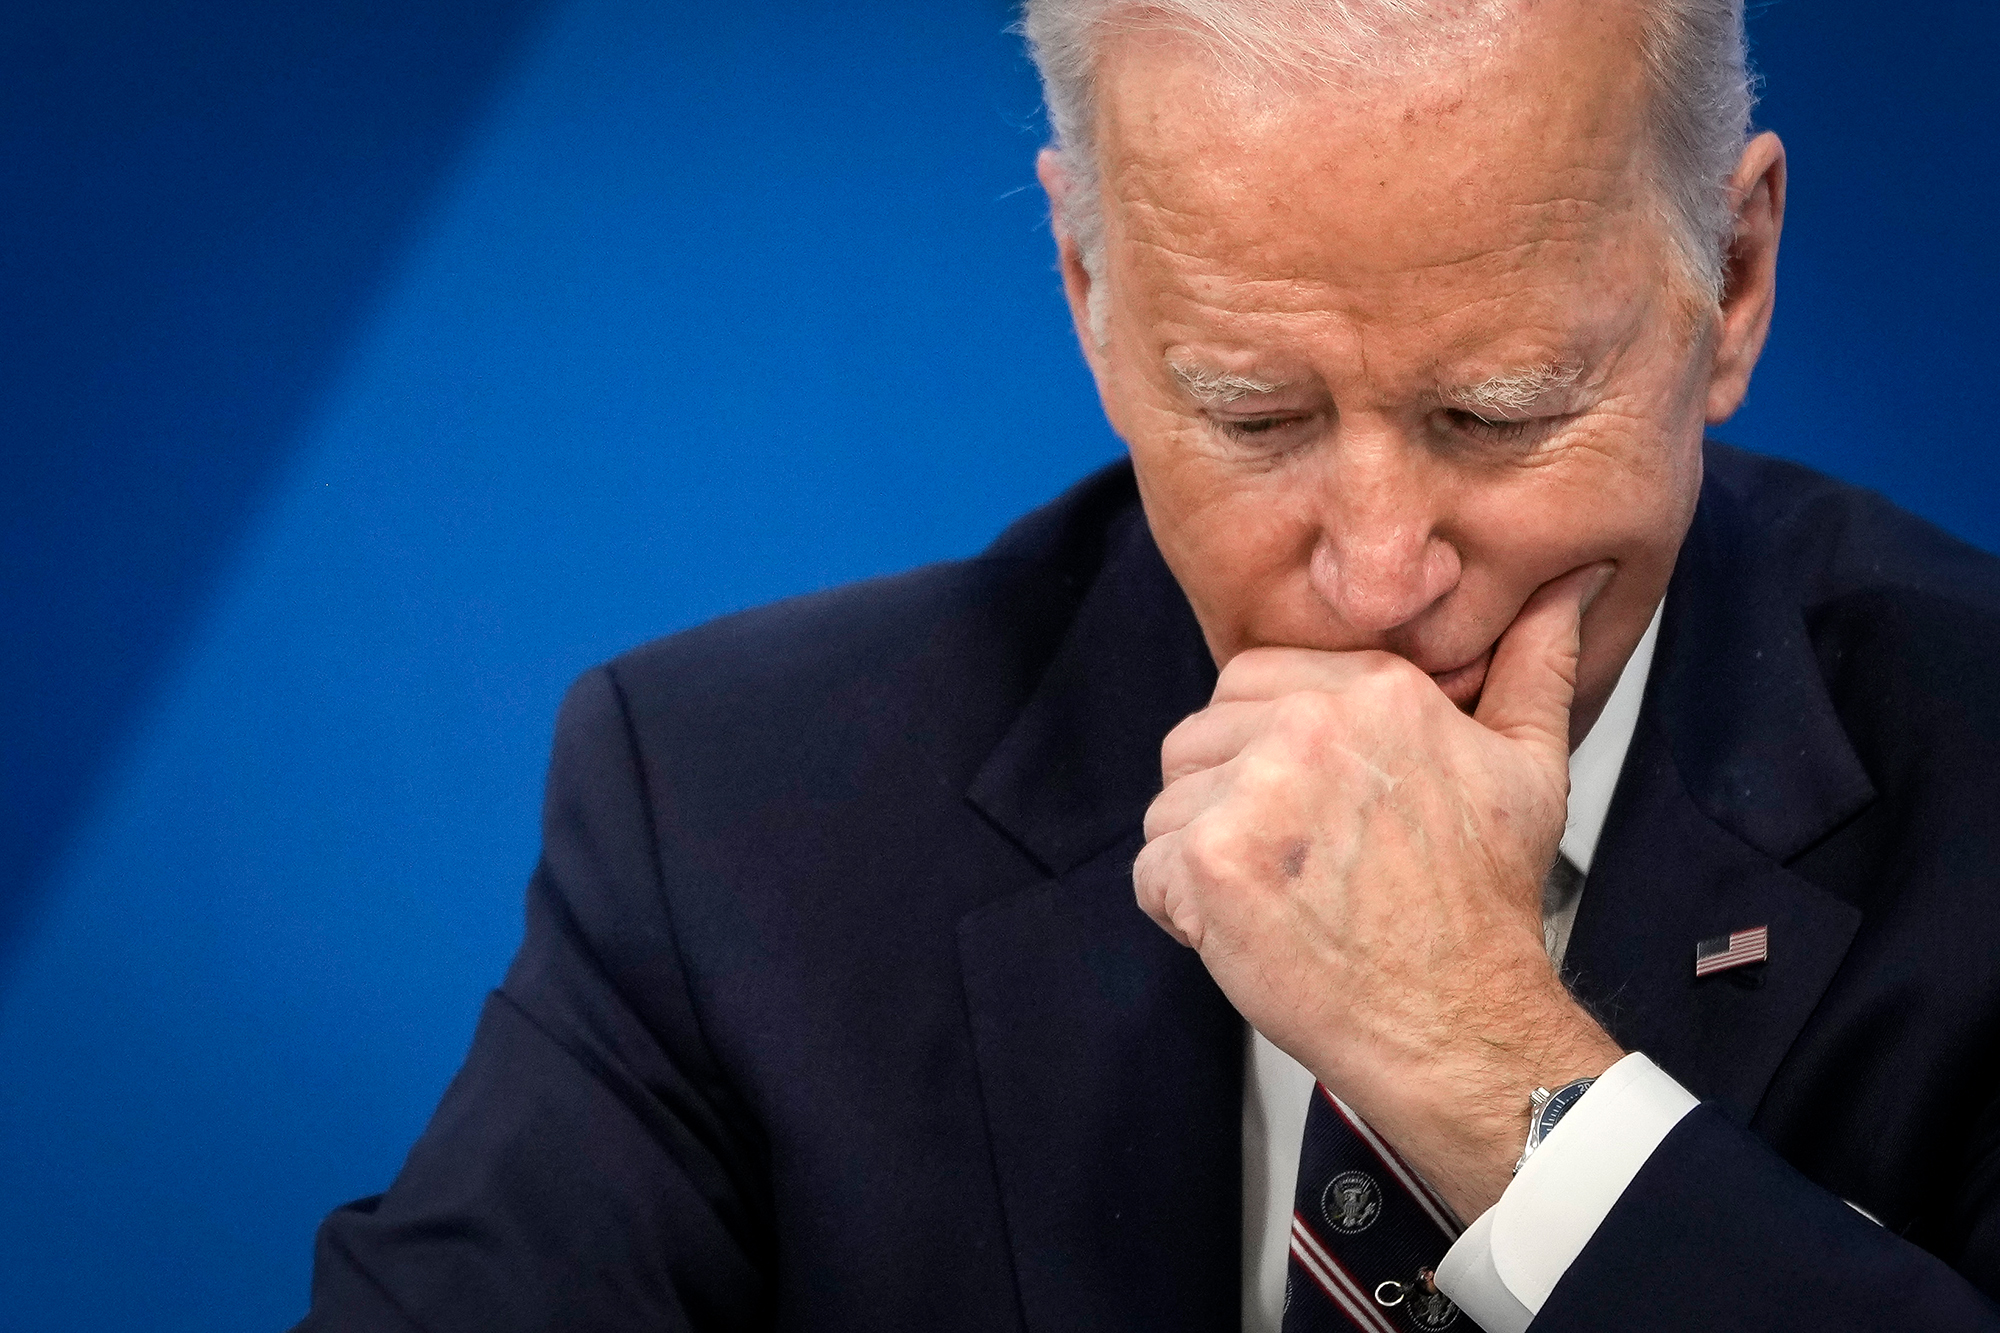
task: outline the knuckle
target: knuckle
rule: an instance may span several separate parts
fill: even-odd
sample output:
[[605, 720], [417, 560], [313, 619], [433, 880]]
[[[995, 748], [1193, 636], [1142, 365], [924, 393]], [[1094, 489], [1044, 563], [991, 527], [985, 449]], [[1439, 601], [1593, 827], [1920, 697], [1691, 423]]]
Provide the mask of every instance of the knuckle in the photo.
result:
[[1238, 839], [1234, 831], [1219, 821], [1204, 819], [1188, 826], [1183, 836], [1182, 855], [1188, 868], [1199, 880], [1212, 881], [1226, 876], [1238, 859]]
[[1414, 664], [1401, 657], [1385, 652], [1372, 654], [1360, 679], [1362, 688], [1373, 704], [1405, 711], [1420, 705], [1432, 691], [1433, 684], [1428, 676]]
[[1219, 698], [1248, 698], [1260, 696], [1283, 659], [1284, 650], [1266, 647], [1252, 647], [1239, 652], [1224, 665], [1218, 675], [1215, 696]]
[[1231, 784], [1232, 789], [1259, 808], [1267, 807], [1272, 794], [1286, 792], [1297, 781], [1297, 765], [1288, 758], [1282, 758], [1264, 749], [1246, 752], [1237, 758]]
[[1293, 777], [1299, 769], [1315, 770], [1345, 750], [1364, 722], [1367, 702], [1344, 692], [1340, 693], [1301, 692], [1279, 701], [1277, 723], [1268, 746], [1260, 747], [1261, 753], [1282, 763], [1288, 771], [1278, 776]]
[[1301, 691], [1284, 696], [1274, 706], [1275, 717], [1282, 730], [1290, 734], [1314, 739], [1339, 728], [1341, 708], [1333, 696], [1317, 691]]

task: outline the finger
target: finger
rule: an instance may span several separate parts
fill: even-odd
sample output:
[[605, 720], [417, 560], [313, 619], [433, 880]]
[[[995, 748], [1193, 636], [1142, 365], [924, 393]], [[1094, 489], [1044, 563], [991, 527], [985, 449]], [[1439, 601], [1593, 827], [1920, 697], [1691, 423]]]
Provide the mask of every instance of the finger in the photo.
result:
[[1176, 831], [1148, 843], [1135, 858], [1133, 876], [1136, 901], [1143, 911], [1162, 929], [1183, 946], [1193, 947], [1192, 943], [1174, 923], [1168, 911], [1173, 875], [1185, 873], [1179, 849], [1180, 833]]
[[1474, 718], [1492, 731], [1538, 748], [1549, 765], [1567, 767], [1569, 752], [1569, 716], [1574, 701], [1582, 614], [1608, 581], [1615, 567], [1607, 562], [1578, 569], [1539, 588], [1497, 644]]
[[1270, 706], [1262, 701], [1243, 701], [1215, 704], [1181, 721], [1162, 744], [1162, 782], [1169, 787], [1192, 772], [1219, 766], [1233, 759], [1271, 723]]
[[1180, 829], [1215, 803], [1227, 781], [1228, 774], [1225, 765], [1197, 770], [1170, 783], [1150, 805], [1144, 818], [1144, 833], [1149, 842]]
[[1240, 652], [1221, 670], [1211, 703], [1271, 701], [1288, 694], [1310, 691], [1336, 692], [1372, 669], [1381, 654], [1371, 651], [1333, 651], [1301, 648], [1261, 647]]

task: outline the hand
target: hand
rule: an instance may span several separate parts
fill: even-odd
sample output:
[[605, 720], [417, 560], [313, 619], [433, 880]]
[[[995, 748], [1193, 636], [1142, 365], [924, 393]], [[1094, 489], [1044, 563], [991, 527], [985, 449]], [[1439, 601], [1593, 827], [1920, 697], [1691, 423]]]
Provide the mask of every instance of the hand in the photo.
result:
[[1210, 706], [1179, 725], [1163, 745], [1164, 790], [1149, 810], [1134, 876], [1139, 903], [1166, 931], [1196, 950], [1237, 1010], [1385, 1134], [1467, 1220], [1499, 1198], [1526, 1131], [1528, 1091], [1603, 1072], [1623, 1053], [1568, 994], [1544, 952], [1540, 890], [1565, 824], [1570, 727], [1582, 612], [1609, 577], [1608, 565], [1580, 569], [1537, 590], [1498, 643], [1475, 715], [1463, 715], [1419, 668], [1389, 653], [1257, 648], [1224, 668]]

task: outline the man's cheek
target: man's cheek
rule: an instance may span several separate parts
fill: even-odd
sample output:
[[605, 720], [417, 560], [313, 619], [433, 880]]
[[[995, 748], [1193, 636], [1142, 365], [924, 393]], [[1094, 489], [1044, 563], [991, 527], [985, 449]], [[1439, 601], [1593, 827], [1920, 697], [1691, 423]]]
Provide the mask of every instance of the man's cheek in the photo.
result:
[[1259, 633], [1275, 624], [1290, 626], [1316, 619], [1294, 604], [1310, 592], [1306, 572], [1314, 538], [1310, 527], [1287, 516], [1283, 497], [1202, 486], [1149, 501], [1148, 512], [1159, 548], [1212, 638], [1220, 634], [1241, 648], [1257, 642], [1294, 643], [1299, 639]]
[[1673, 507], [1655, 483], [1639, 480], [1601, 455], [1592, 454], [1515, 481], [1469, 494], [1461, 507], [1464, 556], [1489, 574], [1491, 583], [1518, 607], [1535, 589], [1581, 566], [1603, 560], [1620, 562], [1649, 550], [1660, 542], [1662, 506]]

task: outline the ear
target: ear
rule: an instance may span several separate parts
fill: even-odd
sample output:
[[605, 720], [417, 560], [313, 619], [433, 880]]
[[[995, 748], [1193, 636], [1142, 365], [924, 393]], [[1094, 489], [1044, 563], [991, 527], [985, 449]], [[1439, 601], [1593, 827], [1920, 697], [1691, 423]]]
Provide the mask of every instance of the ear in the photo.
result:
[[1776, 268], [1786, 200], [1786, 154], [1777, 135], [1765, 132], [1749, 141], [1729, 185], [1736, 204], [1734, 237], [1725, 260], [1724, 285], [1706, 411], [1708, 424], [1718, 424], [1733, 415], [1747, 394], [1752, 373], [1768, 336], [1775, 299]]
[[1052, 224], [1057, 245], [1059, 266], [1074, 326], [1086, 360], [1094, 374], [1100, 371], [1098, 342], [1092, 327], [1089, 305], [1093, 279], [1083, 262], [1080, 246], [1065, 224], [1066, 202], [1077, 185], [1070, 174], [1062, 154], [1057, 149], [1045, 147], [1037, 157], [1037, 175], [1050, 201]]

